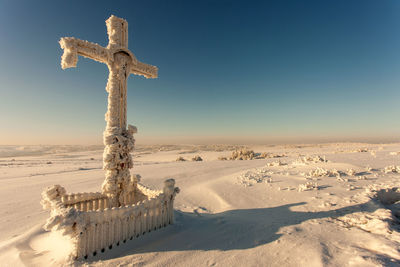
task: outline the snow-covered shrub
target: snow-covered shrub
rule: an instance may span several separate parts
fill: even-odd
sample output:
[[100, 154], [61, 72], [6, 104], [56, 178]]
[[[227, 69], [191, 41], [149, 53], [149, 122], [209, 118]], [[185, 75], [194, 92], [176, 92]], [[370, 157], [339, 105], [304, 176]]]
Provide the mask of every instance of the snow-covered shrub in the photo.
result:
[[400, 166], [390, 165], [392, 166], [387, 166], [384, 168], [384, 172], [387, 173], [400, 173]]
[[307, 178], [318, 177], [325, 177], [323, 176], [332, 177], [340, 177], [340, 172], [335, 169], [329, 170], [322, 168], [319, 167], [314, 170], [310, 171], [308, 175], [306, 175]]
[[268, 152], [264, 152], [260, 154], [257, 158], [263, 159], [270, 158], [277, 158], [286, 157], [286, 155], [284, 154], [276, 154]]
[[346, 172], [347, 175], [350, 176], [354, 176], [358, 173], [353, 169], [348, 169]]
[[233, 160], [251, 160], [255, 158], [256, 158], [256, 154], [253, 150], [241, 149], [242, 150], [237, 150], [232, 152], [230, 159]]
[[238, 178], [239, 183], [244, 185], [247, 186], [251, 186], [257, 183], [272, 183], [273, 180], [271, 176], [274, 173], [270, 171], [266, 168], [264, 167], [262, 168], [258, 168], [254, 170], [243, 172]]
[[324, 157], [326, 156], [322, 157], [318, 155], [314, 155], [316, 156], [303, 156], [299, 157], [296, 161], [293, 162], [294, 165], [305, 165], [309, 163], [319, 163], [323, 162], [324, 163], [329, 161]]
[[318, 190], [319, 188], [317, 183], [315, 182], [307, 182], [304, 184], [300, 184], [298, 188], [298, 190], [299, 192], [313, 190]]
[[266, 166], [271, 167], [280, 166], [287, 165], [286, 163], [282, 163], [280, 160], [278, 161], [271, 162], [266, 164]]
[[192, 161], [203, 161], [203, 159], [198, 155], [194, 157], [193, 156]]

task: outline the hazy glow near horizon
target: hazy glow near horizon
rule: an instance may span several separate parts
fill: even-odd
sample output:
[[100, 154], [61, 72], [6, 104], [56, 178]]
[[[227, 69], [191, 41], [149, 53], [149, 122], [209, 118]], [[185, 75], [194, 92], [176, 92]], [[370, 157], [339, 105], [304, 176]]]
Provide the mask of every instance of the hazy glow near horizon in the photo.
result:
[[13, 144], [100, 144], [105, 125], [104, 118], [107, 102], [106, 84], [108, 73], [107, 66], [81, 57], [76, 69], [62, 70], [60, 66], [61, 50], [58, 43], [59, 37], [70, 36], [107, 46], [107, 35], [104, 21], [112, 14], [125, 18], [129, 24], [129, 47], [139, 60], [159, 67], [159, 79], [153, 80], [130, 76], [128, 83], [128, 122], [139, 128], [138, 141], [145, 143], [208, 141], [238, 141], [309, 142], [313, 140], [396, 141], [400, 133], [400, 124], [396, 122], [400, 111], [400, 74], [399, 1], [272, 1], [160, 1], [141, 1], [105, 1], [88, 2], [68, 1], [63, 2], [3, 1], [0, 5], [0, 54], [0, 145]]

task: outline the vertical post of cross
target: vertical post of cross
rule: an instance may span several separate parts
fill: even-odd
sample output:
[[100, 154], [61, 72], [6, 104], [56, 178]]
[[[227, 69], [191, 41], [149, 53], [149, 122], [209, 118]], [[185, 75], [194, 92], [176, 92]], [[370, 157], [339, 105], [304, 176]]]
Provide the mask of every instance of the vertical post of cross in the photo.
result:
[[107, 30], [108, 35], [109, 39], [108, 49], [117, 51], [120, 50], [121, 52], [114, 54], [113, 62], [118, 61], [116, 67], [120, 69], [122, 78], [125, 82], [121, 82], [118, 89], [119, 97], [118, 109], [119, 117], [119, 125], [121, 129], [126, 129], [127, 121], [127, 99], [126, 80], [129, 75], [132, 62], [128, 62], [130, 58], [128, 54], [123, 55], [124, 53], [123, 51], [128, 49], [128, 24], [126, 20], [119, 18], [115, 16], [111, 16], [110, 18], [106, 20]]
[[134, 137], [127, 131], [127, 80], [131, 70], [132, 60], [131, 56], [127, 53], [128, 37], [128, 23], [123, 19], [112, 16], [106, 21], [109, 40], [108, 49], [115, 51], [112, 56], [112, 59], [107, 63], [110, 70], [107, 86], [108, 98], [108, 109], [106, 117], [107, 125], [104, 135], [104, 141], [105, 147], [104, 156], [104, 162], [109, 164], [103, 164], [106, 171], [106, 178], [103, 184], [103, 192], [108, 195], [114, 206], [118, 206], [122, 203], [121, 194], [124, 189], [130, 181], [130, 174], [129, 170], [132, 166], [132, 159], [130, 153], [133, 148]]
[[124, 47], [122, 48], [128, 49], [128, 24], [126, 20], [117, 17], [112, 15], [109, 19], [106, 20], [107, 31], [109, 39], [109, 43], [107, 47], [108, 48], [110, 49]]
[[132, 52], [128, 50], [128, 24], [126, 20], [112, 15], [106, 22], [109, 43], [106, 48], [96, 44], [70, 37], [61, 38], [60, 44], [64, 51], [61, 64], [63, 69], [76, 66], [79, 55], [107, 64], [109, 71], [109, 76], [106, 88], [108, 95], [108, 105], [105, 117], [107, 124], [104, 133], [104, 143], [105, 147], [103, 155], [103, 168], [106, 172], [105, 178], [102, 188], [102, 192], [108, 196], [111, 206], [119, 206], [130, 183], [130, 174], [129, 169], [133, 167], [133, 163], [130, 153], [134, 148], [133, 128], [127, 130], [127, 80], [130, 74], [142, 75], [147, 78], [157, 78], [157, 67], [146, 64], [138, 61]]

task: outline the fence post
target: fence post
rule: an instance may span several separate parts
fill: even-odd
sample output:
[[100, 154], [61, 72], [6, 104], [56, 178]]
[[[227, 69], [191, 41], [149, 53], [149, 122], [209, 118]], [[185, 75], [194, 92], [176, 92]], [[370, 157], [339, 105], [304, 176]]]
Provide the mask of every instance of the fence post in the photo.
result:
[[173, 209], [173, 204], [176, 194], [180, 192], [180, 189], [177, 187], [175, 187], [175, 180], [173, 179], [168, 179], [164, 181], [164, 186], [163, 191], [165, 195], [166, 203], [167, 220], [166, 224], [171, 224], [174, 222]]

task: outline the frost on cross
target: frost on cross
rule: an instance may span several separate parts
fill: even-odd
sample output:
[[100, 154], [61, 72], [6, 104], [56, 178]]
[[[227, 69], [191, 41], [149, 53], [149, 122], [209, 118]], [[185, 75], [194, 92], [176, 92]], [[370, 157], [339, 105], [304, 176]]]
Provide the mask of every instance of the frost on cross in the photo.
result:
[[130, 74], [142, 75], [147, 78], [157, 78], [157, 67], [140, 62], [128, 48], [128, 24], [126, 20], [112, 16], [106, 22], [109, 42], [107, 47], [70, 37], [61, 38], [60, 45], [64, 51], [61, 62], [62, 69], [76, 67], [79, 55], [107, 64], [109, 71], [109, 75], [106, 90], [108, 94], [108, 108], [105, 117], [107, 124], [104, 133], [104, 142], [103, 167], [106, 173], [101, 192], [89, 193], [67, 194], [64, 188], [58, 185], [46, 189], [42, 194], [42, 203], [43, 207], [51, 210], [51, 216], [45, 227], [48, 230], [60, 230], [65, 234], [71, 236], [74, 243], [74, 258], [86, 258], [91, 255], [96, 255], [97, 251], [112, 248], [113, 244], [131, 239], [154, 229], [173, 223], [173, 203], [175, 196], [179, 191], [173, 179], [166, 180], [163, 191], [154, 191], [140, 184], [140, 176], [135, 174], [131, 175], [129, 170], [133, 167], [131, 153], [134, 147], [134, 141], [133, 134], [137, 132], [136, 127], [127, 124], [127, 80]]
[[121, 204], [121, 199], [127, 194], [126, 190], [131, 181], [129, 170], [133, 165], [130, 153], [134, 147], [134, 142], [133, 133], [137, 132], [134, 126], [127, 127], [127, 79], [131, 73], [141, 75], [147, 78], [157, 78], [157, 67], [145, 64], [138, 61], [133, 54], [128, 49], [128, 23], [123, 19], [112, 16], [106, 21], [109, 43], [106, 48], [96, 44], [70, 37], [61, 38], [60, 44], [64, 51], [61, 63], [62, 68], [76, 67], [79, 55], [107, 64], [109, 71], [109, 76], [106, 90], [108, 93], [108, 109], [105, 117], [107, 124], [104, 134], [104, 142], [105, 148], [103, 158], [103, 166], [106, 171], [106, 177], [102, 187], [102, 192], [107, 195], [114, 205]]

